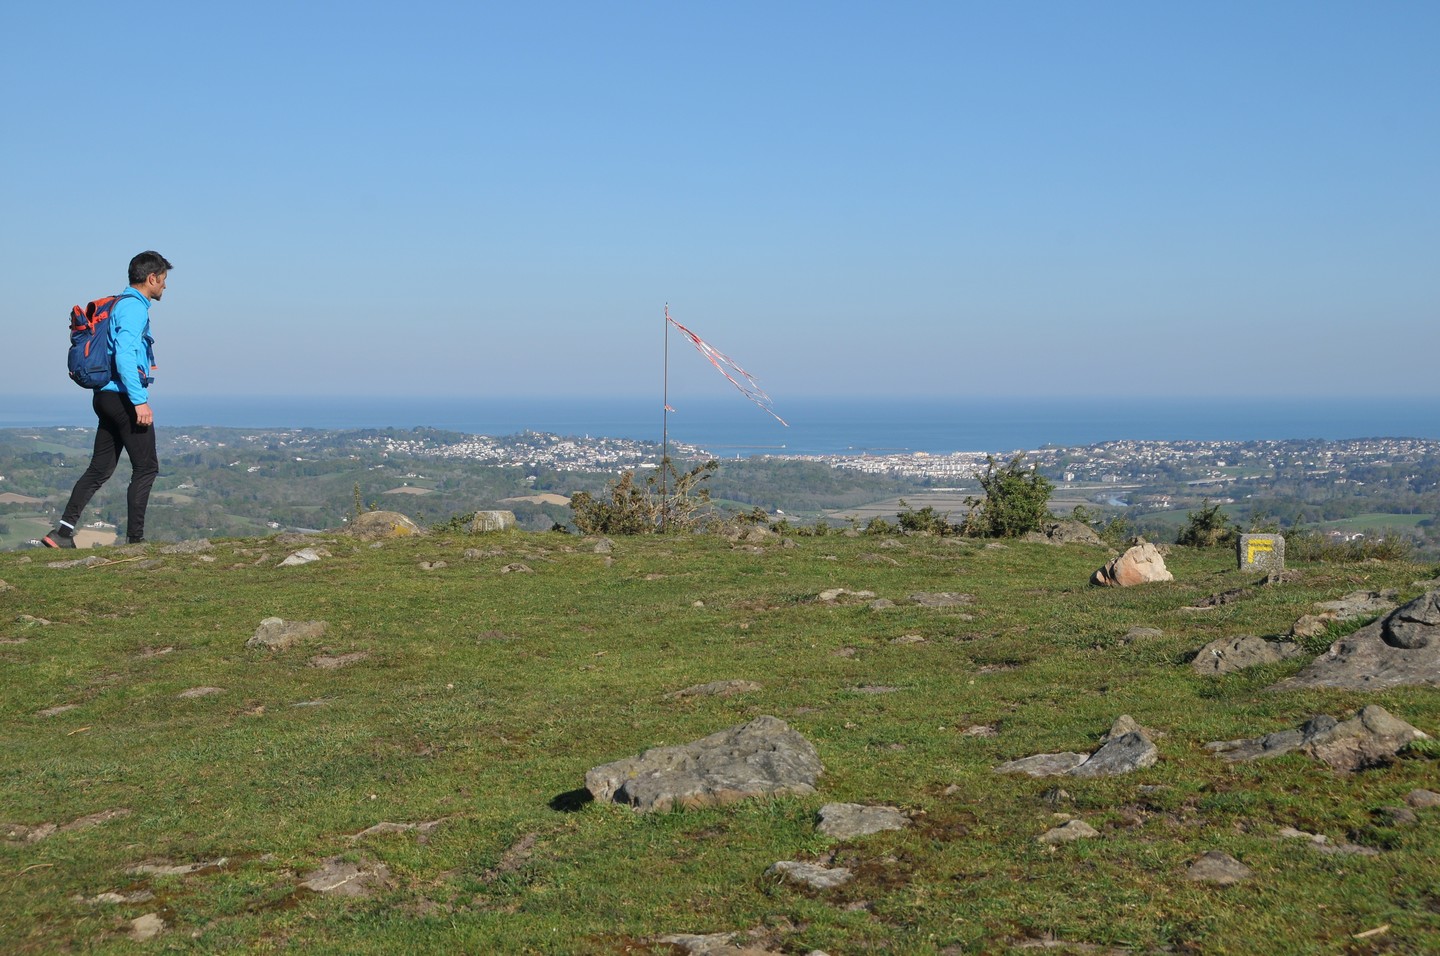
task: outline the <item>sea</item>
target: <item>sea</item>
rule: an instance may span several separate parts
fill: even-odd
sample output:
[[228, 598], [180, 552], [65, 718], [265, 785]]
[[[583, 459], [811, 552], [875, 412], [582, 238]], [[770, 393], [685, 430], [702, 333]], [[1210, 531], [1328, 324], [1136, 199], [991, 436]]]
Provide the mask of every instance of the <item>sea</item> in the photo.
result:
[[[431, 428], [498, 437], [531, 431], [569, 436], [622, 438], [691, 444], [719, 457], [943, 453], [965, 451], [1005, 453], [1054, 446], [1077, 446], [1117, 440], [1182, 441], [1396, 438], [1440, 439], [1440, 397], [1396, 399], [1317, 398], [1307, 399], [1165, 398], [1119, 395], [1109, 397], [1039, 398], [965, 397], [929, 398], [800, 398], [775, 402], [784, 425], [740, 396], [671, 401], [671, 412], [659, 401], [636, 398], [449, 398], [168, 396], [154, 403], [160, 428], [194, 426], [353, 429], [380, 428]], [[93, 425], [88, 399], [78, 391], [72, 396], [0, 398], [0, 428]]]

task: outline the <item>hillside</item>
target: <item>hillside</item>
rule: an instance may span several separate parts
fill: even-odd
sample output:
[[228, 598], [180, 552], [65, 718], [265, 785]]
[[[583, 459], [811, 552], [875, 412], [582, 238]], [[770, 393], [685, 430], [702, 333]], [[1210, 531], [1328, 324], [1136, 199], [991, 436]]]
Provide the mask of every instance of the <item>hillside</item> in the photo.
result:
[[[1210, 678], [1188, 662], [1216, 638], [1283, 634], [1317, 604], [1357, 590], [1397, 589], [1400, 602], [1421, 594], [1437, 568], [1403, 563], [1303, 566], [1277, 584], [1235, 571], [1231, 552], [1173, 549], [1166, 561], [1176, 581], [1111, 591], [1086, 585], [1108, 553], [1098, 548], [946, 539], [819, 536], [735, 542], [719, 536], [593, 540], [556, 533], [362, 540], [330, 535], [0, 555], [0, 739], [5, 740], [0, 940], [6, 953], [135, 951], [132, 935], [159, 934], [152, 946], [189, 951], [679, 953], [662, 935], [734, 932], [757, 953], [994, 953], [1041, 945], [1053, 952], [1362, 953], [1440, 951], [1440, 809], [1399, 810], [1412, 790], [1440, 790], [1439, 750], [1422, 741], [1383, 766], [1344, 774], [1300, 754], [1231, 765], [1204, 745], [1292, 729], [1318, 713], [1344, 720], [1371, 702], [1430, 734], [1440, 733], [1440, 691], [1266, 691], [1364, 618], [1304, 640], [1304, 657]], [[657, 746], [687, 743], [763, 715], [778, 716], [813, 745], [825, 767], [814, 793], [647, 815], [587, 797], [586, 770]], [[995, 774], [997, 765], [1032, 754], [1095, 750], [1115, 721], [1127, 713], [1157, 742], [1158, 763], [1122, 776], [1081, 779]], [[905, 829], [837, 840], [816, 832], [817, 811], [834, 801], [901, 808], [912, 820]], [[787, 859], [850, 869], [854, 879], [833, 890], [803, 890], [765, 872]], [[1251, 874], [1233, 887], [1188, 880], [1188, 866], [1212, 850], [1234, 856]], [[268, 617], [322, 623], [285, 650], [246, 647]], [[1073, 818], [1096, 833], [1058, 846], [1038, 839]], [[730, 695], [676, 692], [720, 681], [753, 681]], [[915, 603], [920, 592], [968, 595], [947, 608]], [[320, 560], [285, 568], [281, 560], [307, 546]], [[1285, 827], [1326, 839], [1285, 839]], [[89, 556], [109, 563], [56, 565]]]

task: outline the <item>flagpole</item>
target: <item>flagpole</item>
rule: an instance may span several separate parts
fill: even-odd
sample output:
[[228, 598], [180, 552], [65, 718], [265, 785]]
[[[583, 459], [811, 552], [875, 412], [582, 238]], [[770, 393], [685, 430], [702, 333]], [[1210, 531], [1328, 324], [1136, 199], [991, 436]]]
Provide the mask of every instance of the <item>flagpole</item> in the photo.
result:
[[[668, 302], [664, 309], [664, 322], [665, 328], [662, 397], [662, 460], [660, 464], [662, 484], [662, 503], [666, 500], [668, 490], [667, 486], [668, 454], [668, 345], [670, 321], [668, 311]], [[661, 531], [664, 532], [665, 518], [665, 510], [661, 511]]]

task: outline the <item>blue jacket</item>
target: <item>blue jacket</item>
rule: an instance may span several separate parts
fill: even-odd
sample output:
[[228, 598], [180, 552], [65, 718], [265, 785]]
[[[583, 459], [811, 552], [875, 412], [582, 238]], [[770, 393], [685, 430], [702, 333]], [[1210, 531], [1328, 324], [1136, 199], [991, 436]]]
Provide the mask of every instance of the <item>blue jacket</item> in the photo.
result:
[[149, 319], [151, 300], [131, 287], [127, 287], [112, 310], [110, 322], [110, 338], [114, 359], [115, 377], [100, 390], [124, 393], [134, 405], [146, 404], [148, 400], [148, 386], [153, 382], [156, 369]]

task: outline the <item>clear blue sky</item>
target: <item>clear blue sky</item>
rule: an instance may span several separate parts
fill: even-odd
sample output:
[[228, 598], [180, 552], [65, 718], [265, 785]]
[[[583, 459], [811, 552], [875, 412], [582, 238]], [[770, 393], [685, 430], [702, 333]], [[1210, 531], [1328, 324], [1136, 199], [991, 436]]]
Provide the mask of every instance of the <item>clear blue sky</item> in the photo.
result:
[[[176, 263], [165, 299], [153, 312], [161, 369], [157, 406], [170, 394], [333, 394], [350, 389], [376, 396], [649, 395], [659, 384], [663, 307], [755, 373], [783, 410], [786, 396], [1108, 395], [1125, 402], [1156, 394], [1435, 396], [1440, 314], [1440, 4], [1428, 2], [440, 3], [262, 3], [19, 3], [6, 11], [4, 142], [0, 155], [0, 245], [14, 277], [3, 307], [9, 394], [70, 394], [60, 361], [68, 306], [120, 288], [129, 256], [154, 247]], [[719, 395], [730, 386], [672, 337], [671, 394]]]

